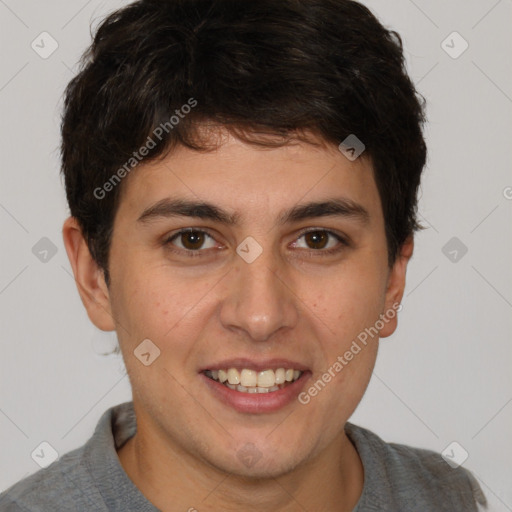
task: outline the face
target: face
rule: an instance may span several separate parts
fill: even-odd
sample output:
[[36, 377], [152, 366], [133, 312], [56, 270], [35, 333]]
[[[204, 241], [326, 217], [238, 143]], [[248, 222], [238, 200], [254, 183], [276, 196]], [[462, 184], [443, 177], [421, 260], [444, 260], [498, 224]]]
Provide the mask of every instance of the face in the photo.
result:
[[[162, 161], [138, 167], [124, 180], [121, 202], [115, 218], [109, 264], [112, 285], [98, 284], [96, 301], [84, 300], [91, 319], [100, 329], [116, 329], [133, 390], [133, 398], [140, 425], [167, 446], [220, 470], [241, 475], [280, 475], [314, 459], [335, 440], [362, 397], [374, 367], [379, 335], [362, 342], [364, 329], [378, 326], [381, 338], [394, 332], [396, 311], [386, 322], [378, 322], [402, 297], [407, 256], [399, 257], [393, 268], [389, 268], [383, 215], [370, 161], [361, 157], [351, 162], [337, 148], [299, 143], [271, 149], [255, 147], [228, 136], [215, 152], [201, 153], [180, 147]], [[238, 391], [237, 374], [250, 387], [259, 382], [268, 392], [258, 393]], [[279, 384], [284, 375], [280, 368], [302, 372], [296, 381]], [[223, 378], [226, 369], [233, 389], [209, 377]]]

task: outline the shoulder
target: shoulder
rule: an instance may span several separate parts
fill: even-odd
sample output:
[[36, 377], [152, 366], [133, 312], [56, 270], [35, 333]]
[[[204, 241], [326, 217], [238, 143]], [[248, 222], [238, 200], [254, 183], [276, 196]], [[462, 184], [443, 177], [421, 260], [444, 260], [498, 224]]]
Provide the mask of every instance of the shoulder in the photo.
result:
[[71, 512], [83, 511], [85, 506], [97, 511], [104, 510], [102, 498], [96, 486], [87, 462], [87, 452], [91, 446], [91, 439], [86, 444], [65, 454], [47, 467], [14, 484], [0, 495], [0, 512], [45, 512], [51, 510], [65, 510]]
[[0, 495], [0, 512], [43, 512], [61, 510], [69, 512], [79, 512], [85, 510], [106, 511], [111, 503], [119, 504], [119, 496], [125, 497], [120, 510], [128, 510], [131, 503], [136, 503], [136, 510], [154, 510], [137, 490], [123, 470], [117, 457], [116, 448], [136, 432], [136, 420], [132, 402], [126, 402], [112, 407], [103, 413], [91, 438], [81, 447], [66, 453], [46, 468], [39, 471], [16, 483]]
[[60, 510], [75, 511], [80, 503], [84, 504], [84, 499], [88, 499], [87, 488], [94, 492], [93, 487], [86, 484], [90, 479], [90, 474], [85, 465], [83, 459], [84, 446], [67, 453], [46, 468], [40, 470], [15, 484], [0, 494], [0, 512], [8, 512]]
[[388, 503], [394, 503], [398, 510], [445, 511], [475, 511], [484, 510], [487, 504], [484, 494], [472, 473], [461, 466], [453, 468], [437, 452], [395, 443], [387, 443], [371, 431], [351, 424], [347, 424], [346, 431], [359, 453], [365, 470], [365, 488], [362, 495], [367, 494], [367, 498], [374, 501], [383, 500]]

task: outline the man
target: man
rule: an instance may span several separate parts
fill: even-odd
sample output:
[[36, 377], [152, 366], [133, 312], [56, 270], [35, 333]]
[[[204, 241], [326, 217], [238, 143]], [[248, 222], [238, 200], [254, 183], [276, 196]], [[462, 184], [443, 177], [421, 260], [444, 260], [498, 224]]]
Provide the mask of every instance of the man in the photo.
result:
[[106, 411], [89, 443], [8, 490], [0, 499], [0, 510], [205, 511], [477, 511], [486, 501], [473, 476], [463, 468], [453, 469], [435, 452], [384, 443], [375, 434], [347, 422], [365, 392], [375, 363], [379, 339], [394, 333], [416, 228], [416, 194], [426, 156], [423, 106], [405, 70], [400, 37], [384, 28], [364, 6], [349, 0], [147, 0], [135, 2], [108, 17], [100, 26], [80, 72], [67, 87], [62, 129], [62, 165], [71, 217], [64, 222], [63, 237], [82, 301], [92, 322], [103, 331], [116, 330], [133, 391], [133, 401]]

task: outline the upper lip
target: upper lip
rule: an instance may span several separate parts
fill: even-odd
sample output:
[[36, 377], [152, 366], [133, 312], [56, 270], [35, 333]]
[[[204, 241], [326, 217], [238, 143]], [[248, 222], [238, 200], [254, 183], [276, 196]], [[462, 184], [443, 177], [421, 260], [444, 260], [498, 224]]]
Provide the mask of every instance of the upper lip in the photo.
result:
[[224, 370], [232, 368], [235, 368], [239, 370], [245, 369], [249, 369], [257, 371], [262, 371], [270, 369], [275, 370], [279, 368], [291, 369], [303, 371], [307, 371], [308, 367], [301, 363], [287, 359], [279, 358], [260, 360], [245, 358], [236, 358], [232, 359], [228, 359], [217, 363], [213, 363], [200, 369], [199, 372], [203, 372], [207, 370]]

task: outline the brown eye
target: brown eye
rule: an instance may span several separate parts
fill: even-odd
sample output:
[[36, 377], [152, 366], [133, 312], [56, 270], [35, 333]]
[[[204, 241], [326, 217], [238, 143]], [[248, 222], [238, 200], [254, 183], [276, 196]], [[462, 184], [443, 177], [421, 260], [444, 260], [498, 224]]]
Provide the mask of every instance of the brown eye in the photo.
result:
[[[193, 229], [183, 229], [170, 237], [165, 243], [166, 244], [173, 245], [178, 248], [187, 253], [195, 252], [200, 253], [202, 249], [207, 249], [215, 247], [215, 241], [212, 236], [203, 230]], [[208, 244], [208, 239], [210, 240], [209, 245]]]
[[342, 236], [328, 230], [322, 229], [311, 229], [301, 234], [294, 243], [293, 246], [297, 248], [309, 250], [310, 253], [315, 253], [320, 256], [325, 255], [332, 255], [341, 251], [350, 246], [350, 243]]
[[195, 250], [200, 249], [204, 242], [205, 237], [203, 232], [195, 231], [188, 231], [190, 232], [181, 233], [181, 241], [183, 246], [187, 249], [191, 250]]
[[324, 231], [311, 231], [304, 235], [306, 242], [310, 248], [315, 249], [323, 249], [327, 244], [329, 239], [329, 235]]

